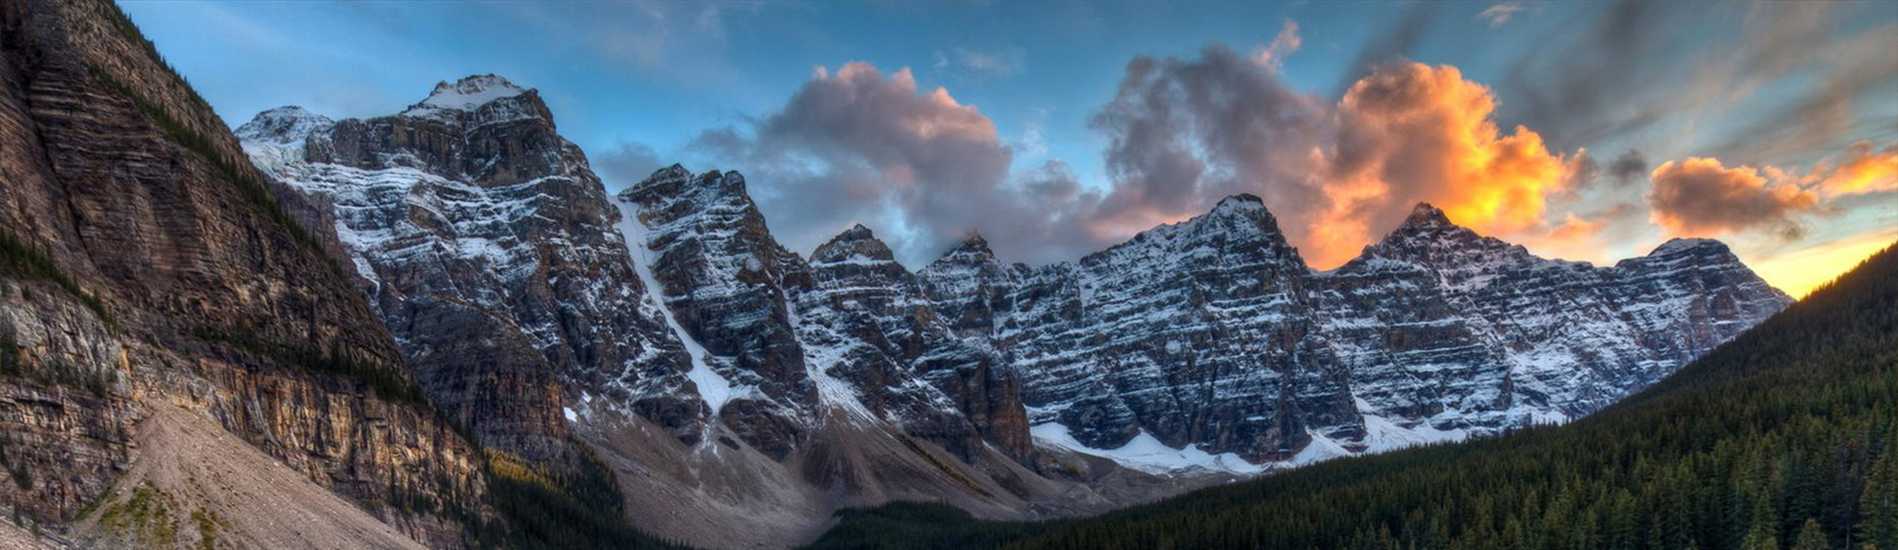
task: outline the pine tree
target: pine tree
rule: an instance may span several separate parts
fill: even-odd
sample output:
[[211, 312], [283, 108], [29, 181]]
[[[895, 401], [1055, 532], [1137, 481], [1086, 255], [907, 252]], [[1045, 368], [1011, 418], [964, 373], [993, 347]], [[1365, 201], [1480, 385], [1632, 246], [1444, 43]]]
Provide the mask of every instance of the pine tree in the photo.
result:
[[1898, 445], [1887, 444], [1882, 457], [1869, 473], [1859, 506], [1861, 516], [1858, 526], [1858, 534], [1863, 543], [1882, 549], [1898, 549]]
[[1741, 546], [1742, 550], [1778, 550], [1779, 546], [1776, 537], [1772, 532], [1773, 528], [1764, 523], [1756, 523], [1743, 541]]
[[1822, 528], [1816, 519], [1808, 519], [1801, 529], [1792, 550], [1830, 550], [1829, 542]]

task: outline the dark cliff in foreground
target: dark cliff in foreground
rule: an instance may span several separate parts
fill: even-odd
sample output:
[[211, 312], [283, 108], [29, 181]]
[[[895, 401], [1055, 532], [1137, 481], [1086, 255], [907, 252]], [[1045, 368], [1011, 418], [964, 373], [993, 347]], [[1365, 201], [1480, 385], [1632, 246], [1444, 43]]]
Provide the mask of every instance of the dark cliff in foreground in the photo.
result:
[[[342, 246], [324, 226], [308, 222], [321, 213], [256, 170], [225, 125], [108, 1], [0, 1], [0, 259], [0, 462], [12, 481], [0, 484], [0, 504], [13, 526], [79, 545], [158, 547], [455, 547], [473, 544], [532, 544], [588, 532], [587, 514], [607, 514], [607, 539], [642, 542], [617, 516], [616, 499], [559, 494], [566, 480], [482, 448], [464, 430], [468, 420], [442, 414], [413, 376], [401, 351], [336, 256]], [[565, 533], [531, 533], [526, 508], [567, 525]], [[488, 379], [468, 384], [471, 393], [504, 391], [507, 387]]]

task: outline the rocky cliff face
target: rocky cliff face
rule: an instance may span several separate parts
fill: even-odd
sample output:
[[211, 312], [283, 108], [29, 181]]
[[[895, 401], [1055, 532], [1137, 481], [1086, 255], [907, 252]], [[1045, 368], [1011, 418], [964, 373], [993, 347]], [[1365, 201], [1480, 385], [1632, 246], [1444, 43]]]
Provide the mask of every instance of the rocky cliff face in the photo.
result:
[[658, 318], [615, 227], [618, 215], [579, 149], [557, 135], [552, 116], [536, 94], [490, 74], [438, 85], [428, 97], [396, 115], [336, 122], [293, 106], [267, 111], [236, 130], [249, 155], [268, 173], [326, 209], [361, 282], [431, 398], [487, 444], [538, 462], [572, 454], [562, 413], [566, 398], [602, 397], [690, 437], [702, 419], [698, 398], [683, 388], [689, 358]]
[[38, 522], [63, 523], [113, 503], [105, 491], [133, 457], [130, 437], [151, 403], [164, 402], [211, 420], [315, 483], [350, 499], [418, 539], [451, 546], [459, 540], [458, 510], [480, 518], [483, 483], [478, 454], [421, 400], [395, 346], [362, 297], [323, 250], [324, 239], [296, 225], [211, 110], [168, 68], [109, 2], [25, 2], [0, 3], [0, 144], [0, 279], [0, 416], [7, 463], [17, 481], [0, 486], [0, 501]]
[[1024, 397], [1035, 425], [1063, 425], [1073, 438], [1094, 448], [1115, 449], [1147, 431], [1175, 448], [1191, 445], [1217, 453], [1235, 450], [1250, 461], [1285, 460], [1308, 444], [1307, 428], [1324, 428], [1328, 437], [1355, 437], [1349, 373], [1317, 334], [1309, 272], [1257, 197], [1235, 195], [1201, 217], [1143, 232], [1128, 242], [1073, 262], [1034, 268], [999, 269], [980, 242], [968, 242], [922, 271], [946, 316], [960, 320], [961, 332], [1003, 353], [1024, 375]]
[[937, 319], [912, 275], [893, 259], [890, 249], [863, 227], [852, 228], [818, 249], [809, 262], [775, 242], [745, 190], [741, 174], [711, 171], [695, 176], [674, 165], [627, 189], [620, 197], [626, 209], [627, 241], [650, 260], [651, 275], [686, 339], [703, 348], [700, 390], [718, 387], [720, 419], [751, 445], [781, 459], [794, 448], [796, 440], [838, 410], [847, 418], [894, 425], [899, 432], [937, 442], [968, 460], [986, 438], [1018, 458], [1028, 454], [1027, 439], [1012, 369], [1001, 368], [994, 357], [963, 344]]
[[304, 218], [332, 223], [361, 288], [419, 373], [430, 398], [473, 427], [482, 440], [533, 460], [570, 455], [569, 430], [605, 454], [642, 521], [675, 504], [695, 510], [695, 529], [667, 534], [725, 544], [736, 540], [702, 527], [741, 522], [771, 533], [795, 533], [822, 515], [764, 514], [763, 510], [819, 510], [900, 498], [939, 498], [998, 515], [1074, 512], [1179, 489], [1121, 472], [1249, 474], [1318, 460], [1576, 418], [1640, 389], [1788, 303], [1716, 242], [1678, 241], [1610, 268], [1550, 260], [1457, 226], [1428, 205], [1357, 259], [1329, 273], [1310, 271], [1257, 197], [1231, 196], [1200, 217], [1153, 229], [1081, 260], [1044, 266], [1003, 265], [976, 235], [918, 273], [904, 268], [868, 227], [851, 227], [804, 257], [777, 243], [738, 173], [664, 168], [611, 198], [533, 92], [489, 74], [438, 85], [429, 97], [395, 116], [337, 122], [293, 107], [267, 111], [238, 129], [250, 158], [313, 205]]
[[1437, 209], [1421, 204], [1395, 232], [1347, 265], [1324, 276], [1331, 332], [1366, 388], [1362, 413], [1394, 418], [1425, 420], [1436, 429], [1490, 431], [1501, 427], [1578, 418], [1650, 384], [1787, 305], [1791, 301], [1747, 270], [1723, 244], [1707, 240], [1673, 240], [1643, 257], [1628, 259], [1610, 268], [1536, 258], [1523, 249], [1455, 226]]
[[1146, 436], [1185, 455], [1234, 453], [1250, 462], [1309, 460], [1444, 440], [1579, 417], [1647, 385], [1782, 308], [1791, 300], [1762, 282], [1718, 242], [1678, 240], [1609, 268], [1537, 258], [1522, 248], [1457, 227], [1433, 207], [1421, 204], [1403, 225], [1348, 264], [1331, 272], [1309, 272], [1254, 198], [1231, 197], [1204, 216], [1154, 230], [1077, 262], [1034, 268], [999, 265], [977, 238], [951, 251], [921, 273], [937, 310], [965, 336], [994, 347], [1024, 372], [1024, 398], [1042, 439], [1103, 450], [1143, 446]]

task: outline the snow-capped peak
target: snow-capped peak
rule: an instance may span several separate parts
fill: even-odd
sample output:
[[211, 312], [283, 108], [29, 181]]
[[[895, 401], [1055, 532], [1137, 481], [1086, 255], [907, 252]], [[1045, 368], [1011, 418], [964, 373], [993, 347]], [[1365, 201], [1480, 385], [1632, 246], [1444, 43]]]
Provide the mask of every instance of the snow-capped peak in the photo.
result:
[[1661, 245], [1650, 252], [1647, 256], [1666, 256], [1687, 253], [1698, 250], [1704, 250], [1710, 252], [1728, 252], [1729, 248], [1723, 243], [1717, 240], [1700, 238], [1674, 238]]
[[236, 129], [234, 134], [243, 142], [269, 142], [283, 144], [299, 142], [316, 130], [335, 124], [333, 120], [305, 109], [299, 106], [282, 106], [260, 112], [247, 122]]
[[474, 110], [486, 104], [499, 99], [515, 97], [531, 91], [520, 87], [503, 77], [491, 74], [467, 76], [453, 83], [439, 82], [430, 94], [421, 104], [438, 108], [466, 110]]

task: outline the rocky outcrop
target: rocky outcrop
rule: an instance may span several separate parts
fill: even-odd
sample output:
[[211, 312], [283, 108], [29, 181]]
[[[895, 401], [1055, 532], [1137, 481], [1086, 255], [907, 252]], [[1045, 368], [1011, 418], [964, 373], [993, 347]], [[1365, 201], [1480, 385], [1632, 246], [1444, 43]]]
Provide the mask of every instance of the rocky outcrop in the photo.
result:
[[561, 462], [574, 458], [563, 413], [567, 400], [600, 397], [655, 420], [684, 437], [696, 437], [704, 415], [697, 397], [682, 388], [689, 361], [680, 343], [667, 332], [646, 293], [615, 227], [619, 216], [578, 148], [557, 135], [553, 117], [537, 94], [491, 74], [438, 85], [428, 97], [395, 116], [335, 121], [293, 106], [266, 111], [236, 130], [251, 158], [275, 179], [327, 210], [362, 286], [417, 373], [427, 396], [486, 444], [535, 462]]
[[1422, 204], [1398, 229], [1345, 266], [1327, 273], [1307, 270], [1256, 198], [1241, 195], [1224, 200], [1207, 215], [1142, 233], [1126, 243], [1076, 261], [1035, 268], [999, 265], [977, 237], [950, 251], [920, 274], [937, 311], [962, 335], [995, 349], [1023, 372], [1024, 397], [1038, 436], [1109, 451], [1148, 438], [1184, 453], [1234, 453], [1250, 462], [1285, 461], [1297, 465], [1322, 458], [1460, 438], [1579, 417], [1646, 386], [1784, 307], [1790, 298], [1766, 285], [1718, 242], [1678, 240], [1609, 268], [1537, 258], [1524, 249], [1456, 226], [1435, 208]]
[[794, 326], [787, 288], [808, 287], [811, 275], [803, 259], [779, 245], [770, 235], [763, 218], [745, 192], [741, 174], [711, 171], [695, 176], [675, 165], [631, 186], [619, 195], [624, 238], [653, 282], [656, 301], [664, 304], [679, 330], [677, 337], [696, 346], [692, 378], [719, 421], [756, 449], [780, 459], [791, 452], [817, 417], [819, 387], [813, 384]]
[[[394, 344], [338, 265], [324, 253], [323, 240], [294, 222], [209, 108], [162, 61], [111, 3], [33, 1], [0, 4], [0, 144], [0, 256], [0, 359], [0, 426], [5, 426], [6, 455], [34, 479], [0, 488], [0, 501], [41, 523], [71, 522], [96, 501], [133, 456], [126, 448], [149, 403], [169, 402], [209, 419], [321, 486], [330, 488], [416, 538], [453, 546], [461, 539], [460, 509], [476, 520], [485, 515], [479, 455], [421, 400]], [[389, 506], [396, 501], [428, 506]]]
[[1308, 270], [1257, 197], [1240, 195], [1224, 200], [1206, 215], [1141, 233], [1129, 241], [1072, 263], [999, 269], [980, 242], [967, 242], [922, 272], [945, 314], [959, 321], [963, 332], [1002, 352], [1024, 375], [1024, 398], [1035, 424], [1059, 423], [1082, 444], [1107, 449], [1118, 447], [1146, 431], [1175, 448], [1193, 445], [1216, 452], [1234, 451], [1251, 461], [1284, 460], [1307, 446], [1309, 429], [1324, 429], [1329, 437], [1356, 437], [1348, 372], [1317, 335]]
[[838, 359], [826, 374], [846, 381], [863, 393], [863, 405], [878, 416], [897, 419], [905, 433], [939, 442], [968, 461], [978, 446], [990, 441], [1012, 457], [1026, 457], [1031, 452], [1016, 371], [987, 350], [964, 341], [937, 315], [914, 275], [894, 260], [893, 252], [868, 229], [858, 224], [815, 249], [811, 259], [813, 287], [799, 294], [797, 304], [805, 344]]
[[619, 196], [627, 209], [627, 241], [649, 260], [651, 275], [686, 339], [703, 349], [699, 388], [718, 387], [720, 420], [752, 446], [781, 459], [834, 410], [869, 423], [894, 425], [898, 432], [934, 441], [969, 461], [986, 440], [1020, 459], [1030, 452], [1014, 373], [993, 356], [963, 343], [936, 317], [912, 274], [895, 261], [889, 249], [862, 226], [850, 229], [817, 250], [808, 262], [775, 242], [737, 172], [710, 171], [694, 176], [676, 164], [629, 188]]
[[1452, 224], [1437, 208], [1420, 204], [1403, 224], [1352, 262], [1320, 278], [1328, 334], [1352, 368], [1363, 413], [1439, 430], [1486, 432], [1532, 423], [1557, 422], [1585, 415], [1648, 385], [1784, 307], [1791, 300], [1756, 277], [1723, 244], [1708, 240], [1673, 240], [1644, 257], [1627, 259], [1610, 268], [1537, 258], [1524, 249]]

